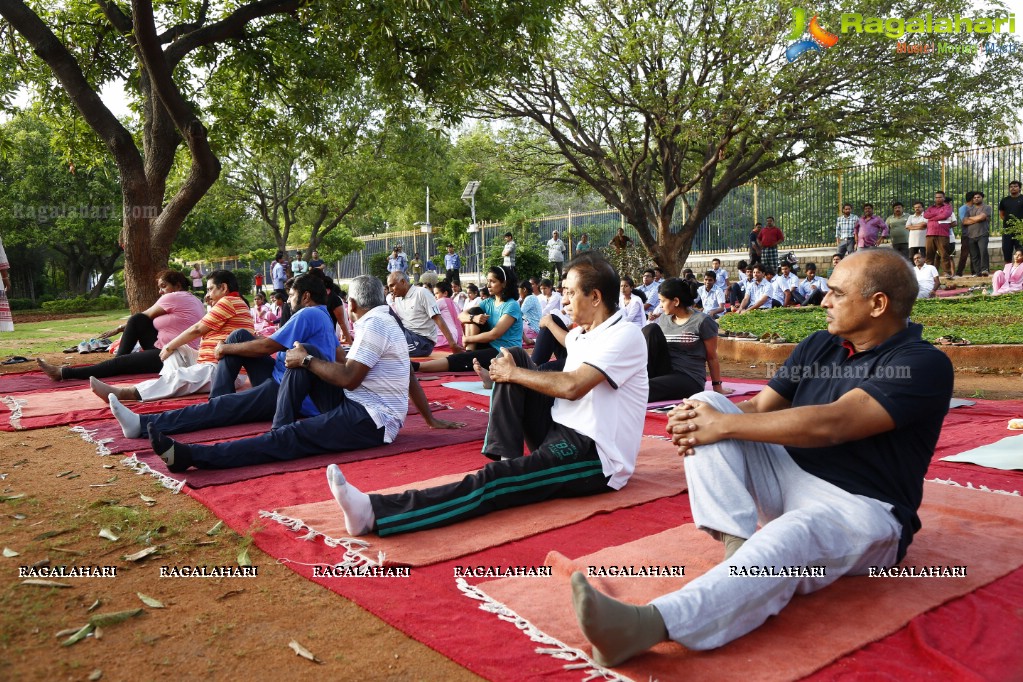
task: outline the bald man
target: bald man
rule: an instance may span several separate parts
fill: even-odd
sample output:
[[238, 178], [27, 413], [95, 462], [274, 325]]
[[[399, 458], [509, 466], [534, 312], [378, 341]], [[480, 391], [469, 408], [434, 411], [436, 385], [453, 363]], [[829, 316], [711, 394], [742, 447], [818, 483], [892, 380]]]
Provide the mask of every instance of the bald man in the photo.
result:
[[[751, 631], [784, 608], [794, 594], [817, 591], [844, 575], [859, 575], [900, 562], [920, 525], [918, 514], [924, 478], [952, 395], [953, 371], [949, 358], [921, 338], [922, 327], [908, 320], [919, 286], [908, 262], [895, 250], [866, 250], [847, 257], [836, 267], [821, 305], [827, 311], [827, 330], [815, 333], [799, 344], [765, 389], [751, 400], [735, 405], [713, 391], [697, 394], [670, 413], [668, 429], [684, 460], [695, 525], [724, 543], [725, 561], [680, 589], [642, 606], [623, 604], [593, 589], [580, 572], [572, 576], [574, 605], [582, 630], [593, 645], [594, 660], [612, 667], [668, 638], [696, 651], [719, 647]], [[766, 568], [779, 577], [763, 578]]]

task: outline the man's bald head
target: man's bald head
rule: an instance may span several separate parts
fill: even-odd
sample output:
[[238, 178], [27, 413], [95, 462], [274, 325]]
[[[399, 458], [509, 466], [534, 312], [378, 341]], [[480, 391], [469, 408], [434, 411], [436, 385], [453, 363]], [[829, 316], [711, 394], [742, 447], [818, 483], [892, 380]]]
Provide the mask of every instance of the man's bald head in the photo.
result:
[[919, 291], [919, 285], [911, 266], [900, 253], [891, 249], [864, 249], [856, 252], [842, 260], [836, 268], [853, 272], [861, 294], [866, 299], [879, 292], [886, 295], [892, 315], [900, 319], [908, 318]]

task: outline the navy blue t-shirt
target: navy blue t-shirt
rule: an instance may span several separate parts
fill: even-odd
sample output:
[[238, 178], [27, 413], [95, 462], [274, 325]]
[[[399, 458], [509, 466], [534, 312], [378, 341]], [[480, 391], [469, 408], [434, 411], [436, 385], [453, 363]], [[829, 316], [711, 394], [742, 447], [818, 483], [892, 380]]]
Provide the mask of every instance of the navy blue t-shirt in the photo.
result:
[[802, 469], [850, 493], [870, 497], [891, 504], [902, 528], [898, 559], [903, 557], [914, 533], [922, 527], [917, 512], [922, 499], [924, 476], [934, 452], [952, 394], [954, 377], [952, 364], [946, 355], [921, 339], [922, 325], [910, 323], [908, 328], [869, 350], [850, 355], [851, 346], [825, 331], [815, 333], [799, 344], [768, 385], [795, 407], [828, 404], [857, 388], [864, 390], [886, 410], [895, 423], [895, 430], [833, 446], [814, 448], [787, 447], [788, 452]]

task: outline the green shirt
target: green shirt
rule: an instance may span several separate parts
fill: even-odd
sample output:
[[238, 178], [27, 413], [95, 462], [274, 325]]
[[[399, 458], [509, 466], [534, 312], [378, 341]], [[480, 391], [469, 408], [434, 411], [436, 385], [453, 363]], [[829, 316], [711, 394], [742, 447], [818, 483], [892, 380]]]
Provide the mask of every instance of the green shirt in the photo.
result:
[[904, 214], [898, 217], [891, 215], [886, 220], [889, 230], [889, 235], [892, 244], [900, 244], [904, 243], [908, 244], [909, 240], [909, 232], [906, 228], [906, 225], [908, 216]]

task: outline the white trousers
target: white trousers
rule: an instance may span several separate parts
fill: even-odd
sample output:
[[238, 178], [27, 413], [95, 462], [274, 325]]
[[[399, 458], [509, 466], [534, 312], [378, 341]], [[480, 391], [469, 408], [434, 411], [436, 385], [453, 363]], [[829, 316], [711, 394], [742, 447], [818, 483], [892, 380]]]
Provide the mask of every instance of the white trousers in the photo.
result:
[[[142, 382], [136, 385], [136, 389], [143, 401], [149, 401], [173, 397], [180, 397], [198, 393], [209, 392], [217, 366], [217, 363], [198, 363], [198, 352], [186, 345], [179, 348], [164, 362], [159, 378]], [[244, 375], [239, 375], [235, 382], [235, 387], [237, 391], [246, 384], [248, 378]]]
[[[864, 496], [854, 495], [802, 470], [781, 445], [729, 440], [696, 448], [696, 454], [685, 458], [685, 469], [694, 521], [701, 530], [722, 532], [749, 539], [731, 558], [680, 589], [651, 601], [664, 619], [670, 638], [695, 651], [716, 648], [753, 630], [782, 609], [796, 593], [804, 594], [819, 590], [846, 574], [864, 574], [870, 566], [889, 566], [895, 563], [902, 529], [889, 504]], [[764, 577], [731, 575], [732, 567], [823, 567], [826, 575], [815, 577]], [[722, 412], [739, 413], [739, 409], [719, 393], [705, 392], [692, 396]]]

